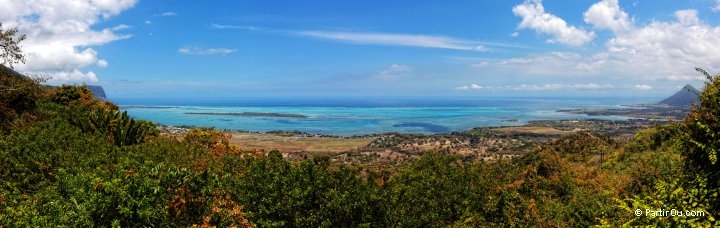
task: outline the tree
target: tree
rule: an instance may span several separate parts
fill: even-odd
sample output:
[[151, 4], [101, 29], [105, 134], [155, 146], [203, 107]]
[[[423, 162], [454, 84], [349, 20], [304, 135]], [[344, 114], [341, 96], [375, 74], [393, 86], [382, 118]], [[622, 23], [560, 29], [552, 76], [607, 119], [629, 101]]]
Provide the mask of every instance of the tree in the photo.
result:
[[3, 29], [1, 22], [0, 24], [0, 59], [3, 65], [7, 65], [8, 67], [13, 68], [13, 64], [21, 63], [25, 63], [25, 58], [20, 48], [19, 43], [26, 39], [26, 34], [18, 34], [19, 31], [17, 27], [8, 29]]
[[37, 99], [42, 90], [39, 84], [43, 79], [25, 77], [14, 71], [5, 67], [6, 63], [11, 69], [14, 63], [24, 63], [25, 59], [18, 44], [25, 39], [26, 35], [22, 34], [18, 35], [18, 28], [4, 29], [0, 22], [0, 61], [2, 61], [0, 67], [0, 130], [6, 127], [17, 115], [32, 109], [35, 107]]

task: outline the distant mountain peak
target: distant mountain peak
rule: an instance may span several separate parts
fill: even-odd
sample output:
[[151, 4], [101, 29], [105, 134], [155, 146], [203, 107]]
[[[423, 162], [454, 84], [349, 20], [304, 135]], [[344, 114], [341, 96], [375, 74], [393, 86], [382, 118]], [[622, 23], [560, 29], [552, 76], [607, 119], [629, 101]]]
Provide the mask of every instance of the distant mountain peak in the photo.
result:
[[701, 92], [688, 83], [677, 92], [671, 96], [659, 102], [658, 104], [672, 106], [683, 107], [687, 107], [692, 106], [693, 103], [699, 103], [698, 96]]

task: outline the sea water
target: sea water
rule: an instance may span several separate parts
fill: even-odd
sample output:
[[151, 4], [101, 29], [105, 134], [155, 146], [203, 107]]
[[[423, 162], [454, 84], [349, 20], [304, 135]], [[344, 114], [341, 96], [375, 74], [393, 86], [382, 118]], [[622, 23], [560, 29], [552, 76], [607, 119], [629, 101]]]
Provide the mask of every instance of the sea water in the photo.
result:
[[[499, 98], [298, 98], [245, 98], [231, 99], [118, 99], [114, 100], [125, 111], [134, 118], [149, 120], [163, 125], [209, 127], [221, 129], [263, 132], [278, 130], [290, 131], [294, 130], [316, 134], [347, 136], [394, 132], [432, 134], [466, 130], [477, 127], [508, 126], [519, 126], [533, 120], [596, 119], [622, 120], [628, 118], [620, 116], [594, 116], [557, 112], [561, 109], [598, 109], [621, 108], [625, 105], [653, 103], [655, 98]], [[307, 118], [274, 117], [268, 116], [208, 115], [188, 113], [243, 113], [241, 112], [295, 114], [307, 116]]]

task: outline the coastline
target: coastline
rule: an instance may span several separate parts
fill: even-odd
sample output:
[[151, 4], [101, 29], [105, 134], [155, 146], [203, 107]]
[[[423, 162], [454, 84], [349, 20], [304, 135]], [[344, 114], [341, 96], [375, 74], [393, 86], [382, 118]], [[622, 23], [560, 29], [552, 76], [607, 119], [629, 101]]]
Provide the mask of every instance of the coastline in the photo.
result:
[[[650, 127], [663, 122], [637, 119], [627, 120], [571, 119], [569, 120], [536, 120], [520, 126], [478, 127], [463, 131], [434, 134], [403, 133], [389, 132], [351, 136], [323, 135], [297, 131], [279, 131], [257, 132], [241, 130], [219, 130], [231, 134], [230, 143], [246, 151], [260, 151], [267, 152], [276, 150], [282, 153], [283, 157], [292, 160], [302, 160], [315, 156], [328, 156], [336, 164], [369, 164], [387, 167], [420, 159], [423, 153], [433, 151], [460, 156], [464, 160], [485, 160], [508, 159], [528, 153], [549, 142], [575, 135], [595, 135], [590, 137], [632, 138], [638, 130]], [[194, 127], [184, 126], [179, 127], [159, 125], [160, 131], [180, 138]]]
[[[406, 135], [431, 136], [461, 134], [478, 129], [487, 129], [492, 130], [501, 129], [506, 130], [511, 129], [537, 129], [533, 131], [518, 130], [514, 132], [523, 132], [537, 134], [545, 134], [541, 132], [536, 132], [538, 128], [554, 128], [560, 131], [600, 131], [598, 132], [614, 135], [620, 135], [624, 133], [628, 133], [628, 130], [610, 130], [613, 128], [619, 128], [623, 126], [641, 130], [643, 126], [652, 126], [669, 122], [675, 120], [661, 118], [657, 119], [653, 119], [633, 118], [625, 120], [617, 120], [595, 119], [590, 119], [571, 119], [549, 120], [531, 120], [522, 125], [485, 126], [477, 127], [462, 131], [453, 131], [438, 133], [415, 133], [388, 131], [379, 133], [365, 134], [347, 136], [306, 132], [297, 130], [284, 130], [256, 131], [237, 129], [226, 129], [203, 126], [183, 125], [171, 125], [157, 124], [157, 129], [164, 133], [175, 134], [183, 134], [194, 128], [203, 129], [212, 129], [226, 132], [277, 135], [289, 137], [310, 137], [341, 138], [345, 139], [374, 137], [391, 134]], [[608, 125], [604, 128], [600, 125]], [[516, 121], [506, 121], [510, 123]]]

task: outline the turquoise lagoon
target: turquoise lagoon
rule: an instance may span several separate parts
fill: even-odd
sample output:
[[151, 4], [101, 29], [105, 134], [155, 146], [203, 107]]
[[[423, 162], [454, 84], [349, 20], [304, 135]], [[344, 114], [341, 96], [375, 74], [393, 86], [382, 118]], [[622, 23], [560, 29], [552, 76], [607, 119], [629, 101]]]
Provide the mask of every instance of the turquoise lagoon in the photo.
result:
[[[291, 131], [295, 130], [317, 134], [347, 136], [394, 132], [432, 134], [466, 130], [477, 127], [510, 126], [523, 125], [532, 120], [589, 119], [599, 119], [622, 120], [628, 117], [616, 116], [591, 117], [585, 115], [556, 112], [561, 109], [589, 108], [596, 109], [619, 108], [627, 105], [653, 103], [656, 98], [465, 98], [347, 98], [327, 99], [311, 98], [199, 99], [113, 99], [125, 111], [134, 118], [150, 120], [164, 125], [210, 127], [221, 129], [263, 132], [278, 130]], [[301, 114], [308, 118], [217, 115], [200, 115], [187, 113], [240, 113], [243, 112]]]

